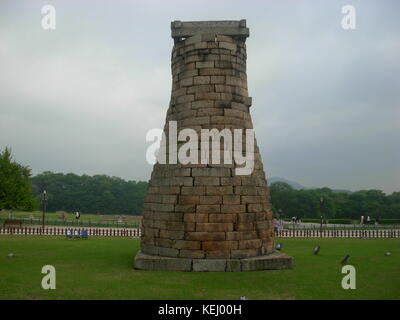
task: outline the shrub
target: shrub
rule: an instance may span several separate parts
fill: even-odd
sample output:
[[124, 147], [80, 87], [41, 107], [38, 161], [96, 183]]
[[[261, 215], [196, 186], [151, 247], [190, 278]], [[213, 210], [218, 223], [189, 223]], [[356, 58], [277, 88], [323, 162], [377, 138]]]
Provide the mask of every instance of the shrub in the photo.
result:
[[380, 222], [382, 224], [400, 224], [400, 219], [381, 219]]

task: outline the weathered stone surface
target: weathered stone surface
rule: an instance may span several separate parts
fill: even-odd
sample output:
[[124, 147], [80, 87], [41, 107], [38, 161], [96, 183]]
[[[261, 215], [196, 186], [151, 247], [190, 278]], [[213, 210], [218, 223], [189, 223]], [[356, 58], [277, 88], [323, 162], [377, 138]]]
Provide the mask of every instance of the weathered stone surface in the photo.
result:
[[181, 250], [182, 257], [167, 257], [145, 254], [139, 251], [134, 260], [134, 269], [153, 270], [178, 271], [211, 272], [236, 272], [247, 271], [268, 270], [291, 269], [293, 266], [293, 258], [281, 253], [273, 253], [266, 255], [256, 257], [241, 259], [210, 259], [196, 258], [204, 256], [204, 252], [200, 250]]
[[[188, 22], [174, 21], [172, 25], [172, 35], [175, 41], [171, 59], [172, 81], [171, 99], [166, 117], [165, 137], [167, 144], [171, 136], [170, 121], [176, 121], [178, 133], [183, 129], [190, 129], [198, 134], [203, 133], [208, 140], [208, 145], [180, 139], [175, 147], [176, 151], [184, 146], [187, 151], [189, 146], [201, 156], [201, 162], [195, 163], [190, 162], [165, 164], [155, 163], [143, 207], [141, 253], [136, 257], [135, 267], [142, 269], [196, 271], [234, 271], [257, 270], [291, 267], [292, 260], [287, 256], [267, 254], [274, 252], [275, 242], [272, 220], [272, 209], [260, 152], [256, 140], [252, 152], [255, 167], [249, 175], [237, 175], [237, 169], [242, 166], [232, 160], [232, 153], [224, 150], [229, 144], [246, 151], [246, 129], [252, 129], [253, 125], [249, 110], [253, 100], [248, 95], [246, 68], [247, 56], [245, 42], [248, 32], [245, 21], [212, 21]], [[242, 129], [241, 140], [230, 141], [225, 132], [232, 133], [236, 129]]]
[[221, 240], [225, 240], [226, 234], [225, 236], [225, 232], [187, 232], [186, 235], [186, 239], [191, 240], [200, 240], [204, 241], [211, 240], [217, 240], [215, 241]]
[[238, 21], [193, 21], [189, 22], [175, 21], [171, 22], [171, 36], [175, 39], [191, 37], [192, 40], [187, 39], [184, 44], [190, 44], [195, 42], [204, 41], [213, 41], [216, 39], [216, 35], [239, 36], [245, 38], [249, 36], [249, 30], [246, 26], [246, 20], [242, 20]]
[[134, 269], [155, 270], [159, 270], [182, 271], [191, 271], [192, 267], [192, 259], [174, 258], [157, 256], [153, 256], [145, 254], [140, 252], [135, 256]]
[[193, 271], [205, 271], [210, 272], [208, 271], [218, 272], [222, 272], [226, 271], [226, 260], [212, 259], [206, 260], [208, 259], [194, 259], [193, 262]]
[[241, 264], [240, 260], [236, 259], [229, 259], [231, 260], [226, 260], [226, 271], [229, 272], [241, 272], [242, 270]]

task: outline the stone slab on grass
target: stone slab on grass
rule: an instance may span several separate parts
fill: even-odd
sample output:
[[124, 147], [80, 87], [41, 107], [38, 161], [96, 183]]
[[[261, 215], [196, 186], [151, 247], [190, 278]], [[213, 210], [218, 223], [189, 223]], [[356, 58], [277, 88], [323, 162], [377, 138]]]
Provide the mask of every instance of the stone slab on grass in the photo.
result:
[[154, 270], [177, 271], [210, 272], [238, 272], [245, 271], [268, 270], [274, 270], [289, 269], [293, 268], [293, 258], [283, 253], [278, 253], [278, 252], [267, 255], [242, 259], [198, 259], [182, 258], [166, 257], [144, 254], [139, 251], [134, 260], [134, 268], [142, 270]]

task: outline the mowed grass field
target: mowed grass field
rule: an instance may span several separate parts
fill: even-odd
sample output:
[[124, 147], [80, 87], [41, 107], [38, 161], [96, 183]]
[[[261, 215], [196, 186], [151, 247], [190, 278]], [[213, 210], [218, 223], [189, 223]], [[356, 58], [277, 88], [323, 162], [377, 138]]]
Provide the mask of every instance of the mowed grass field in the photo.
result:
[[[111, 215], [89, 214], [81, 214], [80, 221], [90, 221], [94, 222], [107, 220], [111, 221], [118, 220], [119, 217], [122, 216], [126, 219], [131, 220], [140, 220], [141, 216], [125, 215]], [[32, 217], [35, 219], [42, 219], [42, 212], [37, 211], [31, 212], [21, 212], [17, 211], [12, 213], [14, 219], [29, 219]], [[46, 212], [45, 217], [46, 219], [50, 219], [55, 220], [60, 218], [62, 214], [51, 212]], [[66, 217], [66, 221], [75, 221], [76, 219], [73, 213], [69, 212]], [[0, 213], [0, 218], [9, 219], [9, 214], [6, 210]]]
[[[259, 271], [236, 273], [195, 273], [133, 270], [133, 258], [139, 247], [139, 239], [95, 237], [85, 240], [68, 240], [63, 237], [1, 235], [0, 240], [0, 299], [188, 299], [229, 299], [238, 300], [242, 295], [250, 299], [400, 299], [400, 239], [276, 239], [284, 244], [284, 252], [294, 257], [294, 270]], [[351, 256], [348, 263], [356, 267], [356, 290], [345, 290], [340, 286], [343, 276], [339, 262], [347, 252]], [[48, 263], [56, 268], [56, 290], [44, 290], [41, 286], [42, 277], [41, 268]], [[312, 255], [312, 249], [317, 244], [322, 247], [319, 255]], [[12, 259], [6, 256], [11, 252], [16, 255]], [[390, 257], [384, 254], [391, 251]]]

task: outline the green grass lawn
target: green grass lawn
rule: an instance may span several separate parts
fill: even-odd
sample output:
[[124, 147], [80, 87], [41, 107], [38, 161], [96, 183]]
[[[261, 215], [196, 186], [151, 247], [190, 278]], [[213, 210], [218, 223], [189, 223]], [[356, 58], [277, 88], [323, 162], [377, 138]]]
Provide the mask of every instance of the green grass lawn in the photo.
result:
[[[139, 240], [124, 238], [92, 238], [88, 240], [67, 240], [63, 237], [17, 236], [2, 236], [0, 238], [0, 299], [232, 299], [236, 300], [245, 295], [249, 299], [400, 299], [400, 239], [277, 239], [284, 244], [284, 252], [294, 257], [294, 269], [278, 271], [259, 271], [236, 273], [194, 273], [132, 270], [133, 258], [138, 249]], [[357, 272], [356, 280], [357, 290], [345, 290], [341, 288], [341, 280], [343, 276], [339, 262], [347, 252], [352, 256], [347, 264], [355, 265]], [[55, 266], [57, 273], [57, 290], [42, 290], [41, 285], [41, 267], [47, 264]], [[322, 247], [319, 255], [312, 255], [312, 248], [318, 244]], [[14, 259], [6, 256], [11, 252], [15, 254]], [[387, 251], [391, 252], [392, 256], [384, 256]]]
[[[70, 213], [67, 215], [65, 221], [60, 219], [61, 215], [57, 213], [50, 213], [45, 214], [45, 224], [48, 226], [63, 226], [67, 227], [71, 226], [84, 227], [132, 227], [136, 228], [140, 226], [140, 221], [139, 216], [125, 216], [125, 218], [122, 222], [118, 222], [120, 215], [104, 215], [86, 214], [82, 214], [78, 222], [74, 215]], [[42, 212], [13, 212], [13, 219], [23, 219], [24, 221], [23, 226], [27, 227], [41, 225], [42, 223]], [[9, 220], [9, 215], [6, 211], [0, 214], [0, 226], [2, 226], [5, 220]]]
[[[120, 215], [111, 215], [89, 214], [81, 214], [80, 221], [90, 221], [94, 222], [101, 221], [110, 221], [110, 222], [118, 220]], [[42, 212], [37, 211], [31, 212], [25, 212], [13, 211], [12, 215], [16, 219], [29, 219], [31, 216], [35, 219], [42, 219]], [[46, 212], [45, 218], [53, 220], [58, 219], [62, 216], [58, 213], [50, 212]], [[66, 220], [71, 221], [76, 221], [75, 216], [70, 212], [66, 215]], [[1, 218], [5, 219], [9, 219], [9, 214], [7, 211], [3, 211], [0, 215]], [[135, 220], [140, 216], [125, 215], [121, 215], [129, 220]]]

